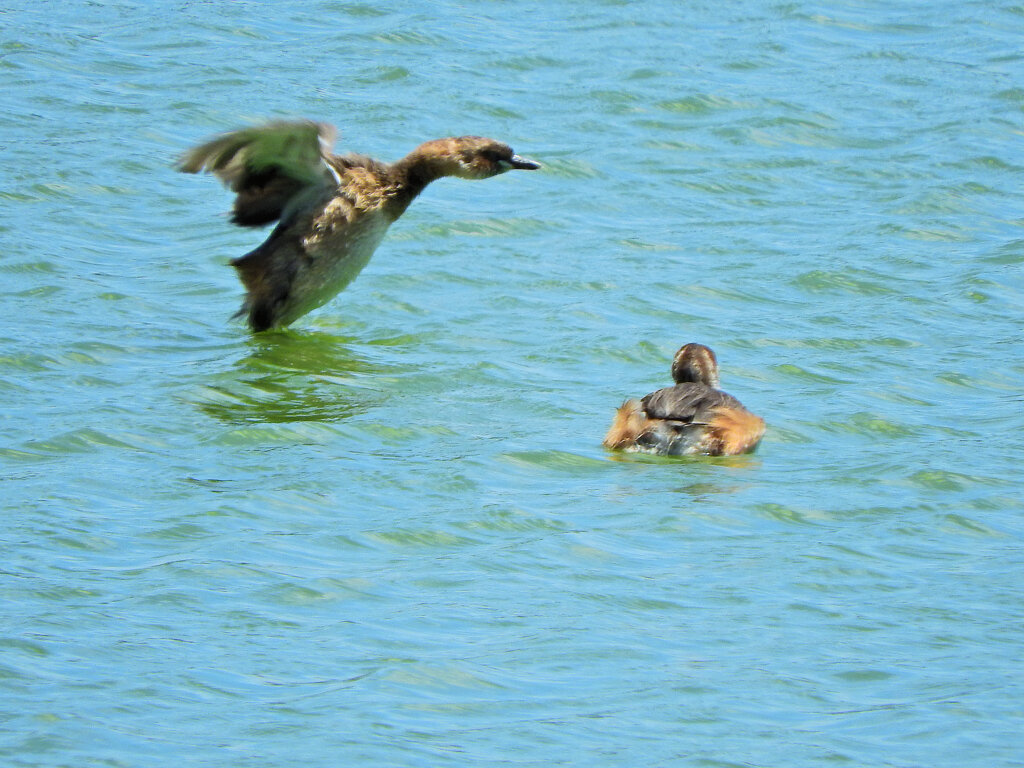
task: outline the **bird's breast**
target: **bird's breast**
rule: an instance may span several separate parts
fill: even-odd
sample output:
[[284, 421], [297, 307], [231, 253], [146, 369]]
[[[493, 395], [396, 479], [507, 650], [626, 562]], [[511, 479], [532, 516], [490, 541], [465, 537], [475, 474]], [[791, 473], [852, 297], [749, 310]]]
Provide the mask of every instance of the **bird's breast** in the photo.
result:
[[383, 214], [369, 214], [349, 223], [322, 228], [314, 237], [307, 237], [303, 244], [307, 258], [297, 275], [291, 288], [286, 315], [290, 318], [298, 318], [329, 301], [357, 277], [367, 264], [386, 233], [390, 222]]

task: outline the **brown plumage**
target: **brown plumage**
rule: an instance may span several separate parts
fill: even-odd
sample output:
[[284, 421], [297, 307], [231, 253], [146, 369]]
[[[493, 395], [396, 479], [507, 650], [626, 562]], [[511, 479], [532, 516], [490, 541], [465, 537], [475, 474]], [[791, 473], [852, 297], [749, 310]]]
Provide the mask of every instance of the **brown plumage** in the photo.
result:
[[177, 165], [178, 170], [190, 173], [211, 172], [236, 194], [231, 222], [250, 227], [279, 222], [266, 241], [253, 251], [232, 261], [247, 292], [241, 312], [255, 331], [285, 326], [328, 301], [360, 273], [389, 227], [429, 183], [446, 175], [481, 180], [514, 169], [532, 170], [541, 166], [517, 155], [507, 145], [489, 138], [467, 136], [434, 140], [424, 143], [393, 165], [357, 155], [335, 156], [331, 151], [336, 132], [331, 125], [309, 121], [274, 122], [221, 135], [187, 152]]
[[717, 388], [719, 381], [717, 358], [707, 346], [691, 343], [680, 348], [673, 359], [672, 370], [675, 386], [660, 389], [640, 399], [628, 399], [618, 410], [603, 443], [607, 448], [665, 455], [731, 455], [750, 452], [755, 449], [764, 434], [764, 420], [750, 412], [735, 398]]

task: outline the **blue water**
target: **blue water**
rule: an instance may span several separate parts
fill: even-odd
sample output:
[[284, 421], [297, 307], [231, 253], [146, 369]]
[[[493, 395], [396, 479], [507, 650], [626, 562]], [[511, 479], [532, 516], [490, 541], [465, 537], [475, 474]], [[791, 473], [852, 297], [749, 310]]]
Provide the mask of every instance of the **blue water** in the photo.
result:
[[[0, 396], [0, 764], [15, 766], [598, 766], [987, 768], [1024, 765], [1024, 531], [1020, 465], [1024, 450], [1024, 50], [1024, 6], [1007, 2], [465, 3], [154, 3], [17, 3], [0, 8]], [[438, 181], [398, 221], [362, 276], [334, 301], [286, 331], [253, 337], [232, 319], [241, 290], [227, 263], [264, 237], [227, 224], [230, 196], [211, 179], [173, 173], [178, 153], [209, 135], [263, 119], [305, 116], [337, 124], [341, 148], [396, 160], [423, 140], [457, 133], [495, 136], [545, 167], [481, 182]], [[609, 455], [599, 444], [618, 404], [666, 384], [672, 352], [689, 340], [715, 348], [725, 386], [770, 425], [757, 454], [730, 459], [666, 460]]]

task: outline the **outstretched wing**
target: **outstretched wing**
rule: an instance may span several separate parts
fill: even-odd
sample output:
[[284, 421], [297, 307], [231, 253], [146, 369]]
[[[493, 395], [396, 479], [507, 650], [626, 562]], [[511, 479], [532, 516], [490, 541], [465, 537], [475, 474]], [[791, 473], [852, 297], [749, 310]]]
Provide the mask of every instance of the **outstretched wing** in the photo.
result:
[[325, 160], [329, 157], [337, 131], [330, 124], [307, 121], [276, 122], [235, 131], [217, 137], [187, 152], [176, 166], [179, 171], [190, 173], [211, 172], [237, 194], [233, 209], [232, 222], [242, 226], [260, 226], [280, 219], [291, 201], [312, 191], [318, 191], [337, 181]]

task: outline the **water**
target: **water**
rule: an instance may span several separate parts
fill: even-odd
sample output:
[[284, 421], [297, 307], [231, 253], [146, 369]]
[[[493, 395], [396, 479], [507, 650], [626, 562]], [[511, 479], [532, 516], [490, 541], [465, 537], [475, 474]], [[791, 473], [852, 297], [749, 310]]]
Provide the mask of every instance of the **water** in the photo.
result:
[[[0, 639], [0, 756], [10, 766], [1001, 766], [1024, 765], [1022, 451], [1022, 394], [1024, 8], [1009, 2], [467, 3], [22, 3], [0, 10], [0, 291], [0, 455], [4, 517]], [[253, 337], [231, 320], [241, 291], [227, 263], [263, 237], [228, 225], [229, 196], [212, 180], [172, 173], [175, 156], [208, 135], [259, 119], [297, 115], [336, 122], [343, 148], [395, 160], [424, 139], [453, 134], [487, 134], [546, 164], [543, 172], [434, 184], [393, 229], [367, 269], [339, 298], [285, 332]], [[599, 441], [621, 399], [666, 385], [671, 354], [684, 341], [706, 342], [720, 354], [724, 386], [770, 424], [759, 453], [734, 459], [669, 461], [607, 455]]]

